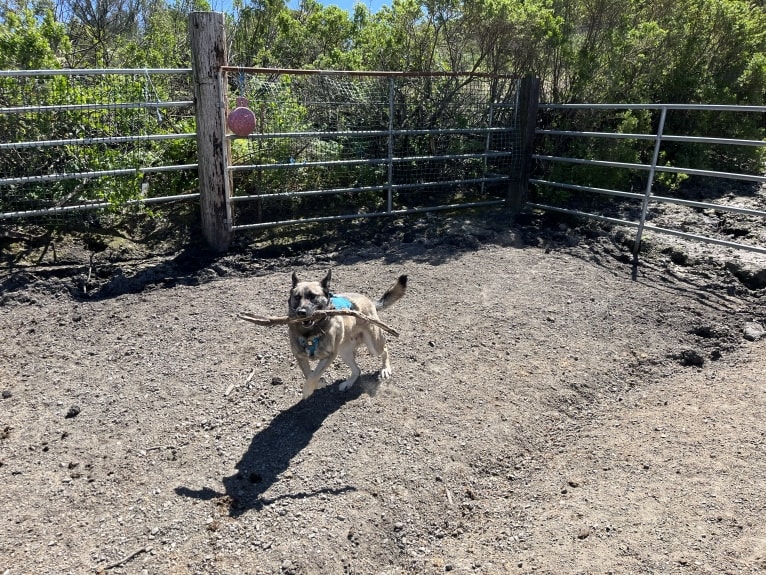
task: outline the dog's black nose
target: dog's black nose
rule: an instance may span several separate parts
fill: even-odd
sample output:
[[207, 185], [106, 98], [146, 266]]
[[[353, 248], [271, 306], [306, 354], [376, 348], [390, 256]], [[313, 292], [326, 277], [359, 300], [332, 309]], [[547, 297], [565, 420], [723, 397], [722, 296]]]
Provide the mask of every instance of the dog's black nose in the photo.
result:
[[306, 317], [308, 314], [308, 313], [307, 309], [303, 308], [298, 308], [296, 311], [297, 315], [302, 317]]

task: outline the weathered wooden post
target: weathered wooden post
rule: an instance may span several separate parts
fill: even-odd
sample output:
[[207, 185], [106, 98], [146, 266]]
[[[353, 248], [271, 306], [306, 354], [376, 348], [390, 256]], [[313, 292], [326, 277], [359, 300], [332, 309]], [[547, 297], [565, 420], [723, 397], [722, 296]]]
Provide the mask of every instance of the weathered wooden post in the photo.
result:
[[227, 65], [224, 14], [215, 12], [191, 12], [188, 20], [191, 45], [194, 90], [196, 103], [196, 124], [198, 155], [198, 172], [203, 233], [210, 247], [218, 252], [225, 252], [229, 247], [231, 236], [230, 222], [231, 212], [228, 199], [229, 175], [226, 164], [229, 153], [228, 149], [229, 143], [225, 136], [225, 115], [226, 89], [225, 78], [220, 72], [221, 66]]
[[511, 177], [506, 198], [506, 203], [512, 214], [518, 214], [523, 208], [527, 198], [534, 146], [536, 119], [539, 104], [540, 78], [526, 77], [520, 81], [518, 99], [518, 106], [515, 112], [516, 122], [516, 128], [519, 134], [518, 141], [518, 154], [513, 162], [514, 172]]

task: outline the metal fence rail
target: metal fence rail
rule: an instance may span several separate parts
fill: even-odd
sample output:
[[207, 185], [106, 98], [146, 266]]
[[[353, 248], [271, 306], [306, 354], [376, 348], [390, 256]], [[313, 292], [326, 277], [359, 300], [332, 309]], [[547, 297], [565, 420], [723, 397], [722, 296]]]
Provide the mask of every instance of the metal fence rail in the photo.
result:
[[[190, 98], [191, 69], [148, 69], [83, 69], [0, 71], [0, 220], [75, 214], [109, 207], [194, 199], [199, 197], [195, 184], [196, 160], [194, 122], [194, 102]], [[158, 147], [169, 145], [178, 153], [168, 163], [166, 150]], [[179, 188], [189, 189], [189, 193], [177, 193]]]
[[526, 204], [526, 208], [544, 210], [637, 228], [634, 244], [634, 254], [638, 253], [641, 243], [642, 235], [645, 230], [723, 246], [766, 254], [766, 246], [752, 245], [654, 225], [646, 223], [651, 206], [660, 203], [674, 204], [699, 209], [706, 209], [758, 217], [766, 219], [766, 211], [709, 202], [694, 201], [653, 194], [657, 173], [682, 174], [766, 184], [764, 173], [740, 173], [661, 165], [659, 161], [664, 142], [733, 146], [766, 147], [766, 141], [753, 139], [678, 135], [664, 135], [668, 111], [691, 111], [725, 112], [766, 114], [766, 106], [692, 105], [670, 104], [540, 104], [540, 109], [565, 111], [570, 110], [596, 111], [601, 110], [627, 110], [660, 112], [655, 133], [623, 133], [617, 132], [565, 130], [540, 128], [535, 132], [539, 137], [554, 136], [564, 138], [586, 138], [647, 141], [654, 143], [651, 160], [649, 164], [555, 155], [534, 154], [532, 158], [542, 164], [557, 163], [581, 165], [602, 168], [631, 170], [648, 173], [643, 194], [537, 178], [530, 178], [530, 184], [540, 188], [565, 190], [585, 194], [598, 194], [641, 201], [640, 213], [637, 221], [532, 201]]
[[223, 70], [238, 73], [230, 78], [230, 110], [235, 97], [247, 97], [258, 121], [255, 133], [243, 138], [230, 135], [231, 155], [228, 169], [233, 181], [231, 196], [233, 231], [302, 223], [336, 221], [504, 204], [517, 150], [513, 106], [495, 109], [496, 104], [514, 102], [518, 81], [512, 78], [477, 74], [414, 74], [375, 72], [334, 72], [233, 68]]

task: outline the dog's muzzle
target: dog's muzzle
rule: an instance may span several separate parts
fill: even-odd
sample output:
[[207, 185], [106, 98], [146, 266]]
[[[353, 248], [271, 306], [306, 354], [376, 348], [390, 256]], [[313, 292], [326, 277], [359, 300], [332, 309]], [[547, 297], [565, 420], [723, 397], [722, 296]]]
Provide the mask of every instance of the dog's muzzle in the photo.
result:
[[[295, 315], [301, 318], [305, 318], [313, 314], [313, 310], [310, 310], [304, 307], [302, 307], [295, 310]], [[306, 327], [310, 327], [316, 322], [313, 320], [305, 320], [300, 324]]]

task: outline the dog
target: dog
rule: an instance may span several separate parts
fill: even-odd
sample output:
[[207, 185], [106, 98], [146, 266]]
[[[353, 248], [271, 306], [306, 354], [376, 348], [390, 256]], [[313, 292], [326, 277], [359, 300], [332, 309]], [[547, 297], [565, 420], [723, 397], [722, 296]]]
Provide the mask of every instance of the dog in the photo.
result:
[[[351, 369], [351, 375], [338, 387], [342, 391], [349, 389], [359, 378], [361, 371], [355, 361], [355, 350], [364, 343], [372, 355], [382, 357], [380, 377], [384, 379], [390, 377], [392, 372], [385, 338], [382, 330], [375, 325], [350, 315], [333, 315], [320, 320], [311, 319], [312, 314], [317, 310], [352, 309], [374, 319], [378, 319], [377, 311], [389, 307], [406, 294], [408, 276], [402, 274], [376, 303], [364, 295], [356, 293], [332, 294], [329, 288], [333, 271], [329, 270], [321, 281], [303, 281], [293, 272], [287, 313], [290, 318], [308, 318], [304, 321], [288, 323], [291, 349], [305, 377], [303, 385], [303, 399], [310, 397], [316, 389], [324, 372], [339, 355]], [[310, 362], [314, 360], [319, 361], [312, 371]]]

